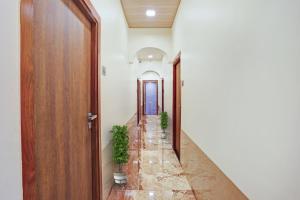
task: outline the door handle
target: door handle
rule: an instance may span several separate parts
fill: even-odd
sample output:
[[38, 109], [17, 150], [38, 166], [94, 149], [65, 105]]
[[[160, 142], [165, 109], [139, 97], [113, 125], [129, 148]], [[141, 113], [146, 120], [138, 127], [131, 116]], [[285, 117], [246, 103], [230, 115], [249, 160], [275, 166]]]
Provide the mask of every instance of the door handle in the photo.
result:
[[97, 117], [97, 115], [93, 115], [92, 113], [88, 113], [88, 121], [92, 121], [96, 119]]
[[91, 129], [92, 127], [92, 122], [96, 119], [97, 119], [98, 116], [91, 113], [88, 113], [88, 128]]

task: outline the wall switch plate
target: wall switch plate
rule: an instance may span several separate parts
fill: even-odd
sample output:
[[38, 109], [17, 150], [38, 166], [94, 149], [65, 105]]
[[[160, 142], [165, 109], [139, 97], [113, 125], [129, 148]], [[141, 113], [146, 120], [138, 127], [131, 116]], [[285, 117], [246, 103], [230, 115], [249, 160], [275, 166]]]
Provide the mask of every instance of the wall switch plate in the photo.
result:
[[107, 70], [106, 72], [106, 67], [104, 66], [102, 66], [102, 75], [105, 76], [106, 76]]

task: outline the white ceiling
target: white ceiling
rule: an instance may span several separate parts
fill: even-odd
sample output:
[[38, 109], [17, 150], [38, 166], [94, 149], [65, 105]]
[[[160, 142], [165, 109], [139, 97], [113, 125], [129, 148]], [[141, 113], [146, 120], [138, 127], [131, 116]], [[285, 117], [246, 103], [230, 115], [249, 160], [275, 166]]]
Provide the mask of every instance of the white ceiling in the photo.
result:
[[[180, 4], [180, 0], [121, 0], [121, 1], [126, 19], [130, 28], [172, 28], [173, 24], [178, 8]], [[146, 13], [147, 9], [152, 9], [156, 11], [156, 17], [147, 17], [145, 13]]]
[[[137, 52], [137, 59], [140, 61], [162, 61], [164, 56], [167, 55], [163, 51], [157, 48], [147, 47], [148, 48], [144, 48]], [[149, 54], [150, 55], [154, 56], [151, 58], [149, 58]]]

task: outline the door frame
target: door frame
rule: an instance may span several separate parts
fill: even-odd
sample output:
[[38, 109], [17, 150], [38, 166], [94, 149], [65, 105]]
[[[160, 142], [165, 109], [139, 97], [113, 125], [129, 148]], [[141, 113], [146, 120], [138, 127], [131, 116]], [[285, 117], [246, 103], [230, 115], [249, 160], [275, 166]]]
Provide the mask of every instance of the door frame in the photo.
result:
[[[34, 22], [33, 18], [34, 14], [33, 6], [34, 0], [21, 0], [20, 6], [21, 46], [21, 63], [20, 67], [21, 73], [21, 132], [22, 154], [22, 174], [23, 196], [23, 200], [37, 200], [36, 193], [36, 176], [34, 155], [35, 151], [34, 107], [34, 89], [32, 86], [34, 82], [34, 75], [33, 54], [31, 50], [33, 47], [33, 32]], [[101, 95], [99, 89], [100, 78], [99, 76], [100, 59], [99, 55], [100, 51], [100, 28], [101, 26], [100, 17], [95, 9], [89, 0], [72, 0], [91, 23], [91, 36], [92, 40], [91, 45], [91, 74], [91, 111], [100, 117], [100, 105]], [[91, 144], [92, 160], [92, 192], [93, 200], [97, 200], [102, 199], [102, 164], [100, 151], [101, 147], [100, 119], [98, 117], [93, 123]]]
[[162, 78], [162, 112], [164, 112], [165, 111], [164, 106], [164, 78]]
[[139, 125], [141, 118], [141, 83], [140, 79], [137, 79], [137, 125]]
[[146, 105], [145, 107], [146, 99], [146, 83], [150, 83], [152, 82], [156, 83], [157, 88], [156, 91], [157, 94], [156, 95], [157, 106], [156, 111], [156, 115], [158, 115], [158, 111], [159, 107], [158, 102], [158, 80], [143, 80], [143, 115], [145, 115], [146, 111]]
[[[181, 132], [181, 112], [180, 110], [180, 115], [178, 120], [177, 119], [176, 115], [178, 107], [176, 104], [177, 103], [176, 99], [177, 95], [177, 78], [178, 80], [177, 73], [177, 67], [178, 63], [181, 63], [181, 52], [179, 52], [177, 56], [175, 58], [173, 64], [173, 100], [172, 104], [173, 110], [172, 109], [173, 123], [173, 148], [179, 160], [180, 160], [180, 144], [181, 136], [180, 138], [181, 133], [180, 133], [179, 134], [179, 149], [177, 153], [176, 148], [176, 144], [177, 140], [176, 133], [177, 122], [179, 120], [180, 126], [180, 132]], [[180, 109], [181, 111], [181, 106]], [[181, 100], [181, 97], [180, 98]]]

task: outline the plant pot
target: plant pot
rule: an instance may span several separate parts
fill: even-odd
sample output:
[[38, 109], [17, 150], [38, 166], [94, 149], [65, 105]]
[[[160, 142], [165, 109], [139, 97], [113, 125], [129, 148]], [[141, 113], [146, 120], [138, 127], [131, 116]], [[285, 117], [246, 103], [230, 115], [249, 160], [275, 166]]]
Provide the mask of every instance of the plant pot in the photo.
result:
[[166, 133], [164, 131], [161, 135], [161, 139], [166, 139], [167, 137]]
[[114, 173], [114, 179], [116, 184], [126, 184], [127, 182], [127, 177], [125, 173], [119, 172], [118, 173]]

